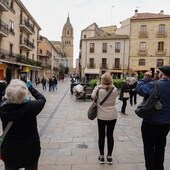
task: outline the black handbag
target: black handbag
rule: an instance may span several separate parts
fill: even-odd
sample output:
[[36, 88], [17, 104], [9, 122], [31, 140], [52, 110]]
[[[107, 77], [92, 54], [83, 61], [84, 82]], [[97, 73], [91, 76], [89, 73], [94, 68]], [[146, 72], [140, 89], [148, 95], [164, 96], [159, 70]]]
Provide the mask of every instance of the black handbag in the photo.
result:
[[143, 100], [137, 107], [135, 110], [136, 115], [140, 117], [141, 118], [146, 118], [148, 117], [153, 113], [161, 109], [162, 109], [162, 105], [160, 101], [160, 89], [159, 84], [156, 80], [153, 92], [149, 97], [147, 100]]
[[[97, 108], [98, 108], [97, 104], [98, 106], [97, 101], [99, 90], [101, 88], [99, 88], [96, 93], [96, 96], [94, 100], [90, 106], [88, 110], [88, 114], [87, 115], [90, 120], [94, 120], [97, 116]], [[115, 88], [113, 87], [108, 93], [105, 97], [100, 103], [99, 105], [102, 105], [109, 96], [113, 90]]]

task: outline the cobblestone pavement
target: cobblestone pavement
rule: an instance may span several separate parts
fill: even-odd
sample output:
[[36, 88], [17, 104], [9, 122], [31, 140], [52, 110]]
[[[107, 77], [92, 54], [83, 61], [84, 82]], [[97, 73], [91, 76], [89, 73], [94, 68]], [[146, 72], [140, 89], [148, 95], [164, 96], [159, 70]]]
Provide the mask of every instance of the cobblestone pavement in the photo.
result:
[[[131, 107], [128, 101], [127, 110], [128, 116], [121, 115], [119, 114], [117, 123], [115, 129], [114, 135], [115, 141], [113, 152], [113, 165], [100, 165], [97, 160], [99, 154], [97, 142], [98, 138], [97, 125], [97, 120], [92, 121], [88, 120], [87, 115], [87, 110], [92, 101], [76, 101], [75, 96], [70, 94], [70, 79], [66, 78], [63, 83], [60, 81], [58, 85], [58, 90], [54, 92], [43, 91], [40, 83], [36, 88], [46, 96], [47, 100], [46, 106], [43, 111], [39, 114], [38, 119], [38, 126], [41, 139], [41, 148], [42, 146], [41, 156], [39, 162], [39, 170], [106, 170], [145, 170], [144, 166], [143, 147], [141, 137], [140, 127], [141, 123], [141, 119], [136, 116], [134, 112], [135, 107]], [[170, 133], [167, 140], [166, 154], [165, 157], [165, 170], [170, 170]], [[120, 111], [121, 101], [117, 100], [117, 110]], [[3, 163], [1, 160], [0, 165], [0, 170], [4, 169], [3, 167]], [[141, 99], [138, 95], [138, 104]]]

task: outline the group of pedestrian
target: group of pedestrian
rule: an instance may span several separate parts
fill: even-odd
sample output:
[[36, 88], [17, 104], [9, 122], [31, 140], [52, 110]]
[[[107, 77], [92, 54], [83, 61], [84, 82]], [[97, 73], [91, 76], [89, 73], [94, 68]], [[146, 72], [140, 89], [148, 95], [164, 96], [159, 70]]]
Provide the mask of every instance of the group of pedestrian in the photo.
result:
[[[126, 80], [122, 86], [120, 94], [120, 98], [123, 102], [121, 113], [126, 114], [125, 111], [128, 98], [130, 99], [130, 104], [132, 105], [137, 103], [136, 95], [138, 94], [144, 97], [144, 101], [152, 94], [154, 87], [155, 83], [153, 82], [158, 81], [159, 85], [160, 95], [160, 100], [162, 104], [162, 109], [153, 113], [150, 117], [144, 118], [142, 122], [141, 129], [143, 143], [145, 163], [146, 170], [164, 170], [164, 162], [166, 142], [166, 138], [170, 130], [170, 66], [160, 66], [158, 72], [157, 79], [150, 76], [152, 76], [151, 72], [146, 72], [143, 78], [139, 80], [135, 78], [126, 78]], [[101, 84], [97, 85], [94, 89], [91, 96], [93, 100], [97, 98], [98, 111], [97, 109], [98, 136], [99, 158], [98, 156], [99, 163], [104, 164], [106, 158], [107, 164], [112, 164], [112, 154], [114, 146], [114, 130], [118, 116], [117, 115], [116, 104], [117, 88], [113, 85], [112, 78], [110, 74], [106, 72], [101, 77]], [[101, 105], [99, 104], [107, 94], [110, 88], [114, 88], [111, 94], [105, 102]], [[105, 135], [107, 138], [107, 154], [104, 153], [105, 141]], [[123, 93], [130, 93], [129, 94], [129, 98], [127, 94], [126, 94], [126, 98]]]
[[56, 76], [49, 77], [48, 80], [43, 76], [43, 79], [42, 77], [41, 82], [43, 90], [46, 90], [47, 88], [47, 84], [49, 88], [49, 91], [57, 91], [57, 87], [58, 81]]
[[[5, 89], [4, 96], [0, 104], [0, 115], [3, 131], [11, 120], [13, 123], [3, 141], [1, 148], [1, 158], [4, 162], [5, 166], [5, 170], [19, 170], [19, 168], [25, 168], [25, 170], [38, 170], [38, 162], [40, 154], [40, 140], [37, 127], [37, 116], [42, 110], [46, 102], [45, 97], [33, 87], [30, 81], [25, 82], [18, 79], [13, 79]], [[151, 72], [145, 72], [143, 79], [138, 80], [126, 78], [126, 80], [122, 86], [121, 93], [129, 93], [135, 92], [144, 97], [145, 101], [152, 93], [155, 85], [154, 81], [158, 81], [160, 94], [160, 100], [162, 104], [162, 109], [154, 112], [148, 117], [143, 119], [141, 129], [144, 150], [145, 164], [146, 170], [164, 170], [164, 161], [166, 142], [166, 138], [170, 130], [170, 66], [162, 66], [157, 69], [159, 69], [158, 80], [153, 79]], [[101, 77], [101, 84], [97, 85], [94, 89], [91, 96], [93, 99], [97, 98], [98, 109], [97, 111], [98, 139], [99, 155], [98, 159], [101, 164], [105, 164], [105, 158], [108, 164], [113, 164], [112, 156], [114, 145], [114, 131], [118, 116], [116, 108], [116, 100], [118, 92], [116, 87], [114, 85], [110, 73], [106, 72]], [[127, 99], [124, 101], [125, 95], [123, 94], [119, 94], [123, 101], [122, 111], [125, 111]], [[105, 155], [105, 135], [107, 138], [107, 152]], [[31, 100], [28, 95], [28, 90], [35, 99]], [[134, 100], [130, 100], [130, 105], [136, 104], [135, 96]], [[108, 96], [104, 103], [100, 106], [100, 102], [107, 96]], [[46, 79], [42, 78], [41, 82], [46, 83]]]

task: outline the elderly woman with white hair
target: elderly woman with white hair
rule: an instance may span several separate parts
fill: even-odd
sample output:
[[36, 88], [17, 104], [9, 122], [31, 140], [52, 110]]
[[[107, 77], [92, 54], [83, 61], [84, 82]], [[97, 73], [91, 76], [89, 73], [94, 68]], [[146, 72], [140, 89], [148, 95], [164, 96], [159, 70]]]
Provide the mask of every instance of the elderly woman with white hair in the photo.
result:
[[117, 89], [113, 84], [111, 75], [107, 72], [101, 76], [101, 84], [96, 86], [93, 91], [91, 96], [94, 100], [96, 96], [97, 98], [97, 102], [98, 104], [106, 97], [109, 92], [110, 94], [108, 98], [107, 98], [103, 104], [98, 106], [97, 116], [98, 128], [99, 137], [98, 142], [99, 149], [100, 155], [98, 159], [99, 161], [99, 163], [104, 164], [105, 162], [104, 152], [105, 138], [105, 134], [107, 137], [107, 152], [106, 159], [108, 164], [112, 164], [112, 153], [114, 145], [114, 138], [113, 134], [115, 126], [117, 119], [117, 112], [115, 104], [116, 104], [117, 90]]
[[[1, 102], [0, 109], [0, 116], [2, 124], [3, 131], [7, 125], [9, 121], [12, 121], [13, 123], [7, 134], [4, 139], [1, 149], [2, 160], [4, 161], [5, 166], [5, 170], [19, 170], [19, 168], [24, 168], [27, 170], [38, 170], [38, 161], [40, 154], [40, 141], [37, 126], [37, 121], [36, 116], [41, 112], [45, 105], [46, 101], [45, 97], [41, 94], [33, 87], [31, 82], [26, 83], [18, 79], [13, 79], [7, 87], [5, 93], [5, 99]], [[30, 100], [28, 94], [29, 90], [35, 100]]]

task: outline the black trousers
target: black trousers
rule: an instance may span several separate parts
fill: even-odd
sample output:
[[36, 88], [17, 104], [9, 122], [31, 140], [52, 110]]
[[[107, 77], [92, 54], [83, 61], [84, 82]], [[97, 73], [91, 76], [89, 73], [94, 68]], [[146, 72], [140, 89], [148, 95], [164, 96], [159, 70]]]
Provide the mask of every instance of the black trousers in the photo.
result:
[[164, 170], [164, 158], [166, 142], [166, 136], [167, 136], [170, 129], [170, 125], [169, 124], [165, 124], [157, 125], [147, 123], [143, 121], [142, 124], [141, 128], [142, 136], [144, 147], [145, 164], [146, 170]]
[[113, 133], [115, 126], [116, 122], [116, 118], [115, 120], [106, 120], [108, 121], [98, 119], [98, 130], [99, 136], [98, 143], [100, 154], [100, 155], [104, 155], [104, 151], [105, 139], [105, 133], [107, 137], [107, 145], [108, 151], [107, 155], [111, 156], [112, 154], [114, 144], [114, 140]]
[[123, 98], [122, 102], [123, 102], [121, 110], [121, 113], [125, 113], [126, 108], [127, 104], [127, 100], [129, 100], [127, 98]]
[[132, 91], [131, 93], [130, 91], [130, 101], [131, 107], [132, 105], [137, 103], [137, 95], [136, 91]]
[[[24, 166], [25, 170], [38, 170], [38, 161], [29, 166], [25, 167]], [[6, 164], [5, 166], [5, 170], [19, 170], [19, 168], [14, 168], [8, 167]]]

